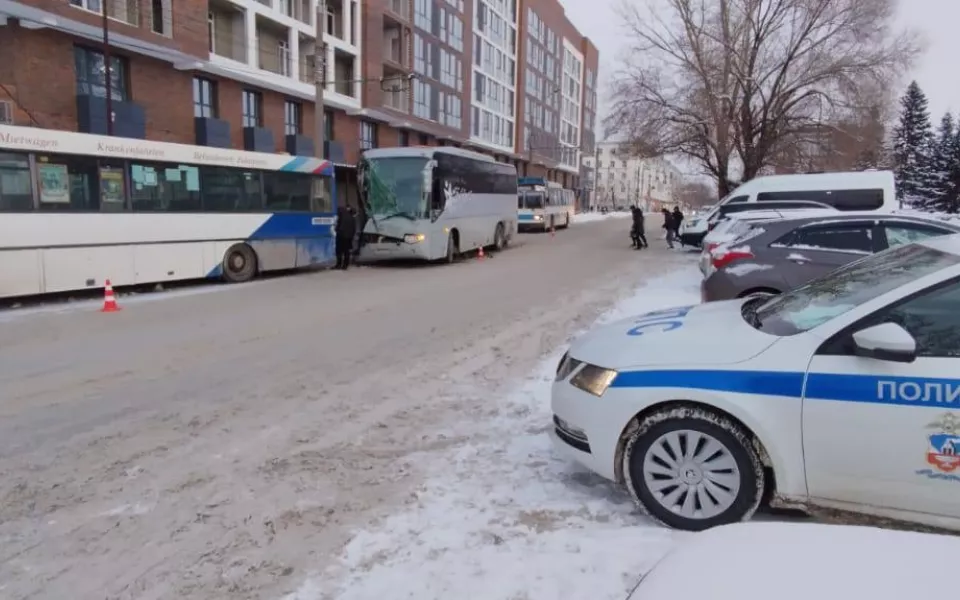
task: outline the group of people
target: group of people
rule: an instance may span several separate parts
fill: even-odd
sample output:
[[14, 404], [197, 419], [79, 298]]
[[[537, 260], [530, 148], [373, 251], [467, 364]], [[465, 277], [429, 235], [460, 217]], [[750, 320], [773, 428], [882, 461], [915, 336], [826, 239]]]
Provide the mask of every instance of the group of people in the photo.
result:
[[[671, 211], [666, 208], [662, 208], [663, 220], [662, 226], [666, 233], [666, 240], [669, 248], [674, 248], [674, 242], [679, 241], [679, 231], [684, 217], [678, 206]], [[630, 235], [632, 242], [632, 247], [639, 250], [650, 247], [645, 235], [645, 217], [642, 210], [638, 205], [631, 208], [633, 221]]]

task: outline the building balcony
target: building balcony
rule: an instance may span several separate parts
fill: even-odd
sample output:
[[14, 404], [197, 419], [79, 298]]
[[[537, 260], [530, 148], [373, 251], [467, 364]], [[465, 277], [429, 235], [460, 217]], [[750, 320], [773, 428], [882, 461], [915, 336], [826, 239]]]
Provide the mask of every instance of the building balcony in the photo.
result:
[[211, 0], [208, 7], [209, 17], [209, 50], [211, 54], [236, 61], [246, 63], [248, 59], [246, 38], [245, 11], [229, 3], [218, 0]]
[[292, 76], [292, 58], [289, 41], [290, 33], [288, 29], [279, 26], [275, 26], [266, 19], [262, 19], [258, 16], [256, 26], [257, 54], [257, 67], [263, 70], [280, 75], [287, 76]]
[[273, 153], [276, 149], [273, 136], [273, 132], [269, 129], [262, 127], [243, 127], [244, 150]]
[[135, 102], [128, 100], [122, 100], [115, 97], [111, 99], [111, 114], [108, 114], [105, 96], [81, 94], [76, 96], [79, 132], [104, 135], [108, 132], [108, 118], [112, 123], [112, 135], [119, 137], [142, 139], [146, 139], [146, 117], [144, 108]]
[[410, 2], [407, 0], [390, 0], [386, 3], [384, 17], [402, 24], [408, 23], [410, 20]]
[[314, 11], [312, 2], [309, 0], [255, 0], [260, 4], [270, 8], [280, 14], [297, 20], [303, 23], [310, 25], [314, 24]]
[[409, 90], [400, 90], [396, 91], [384, 91], [382, 95], [383, 103], [383, 107], [407, 114], [410, 114], [410, 94]]
[[382, 56], [384, 64], [391, 66], [396, 69], [407, 71], [411, 68], [411, 59], [409, 49], [409, 41], [408, 32], [403, 27], [392, 25], [385, 21], [383, 29], [383, 33]]
[[220, 119], [214, 118], [195, 117], [195, 140], [197, 145], [212, 147], [227, 148], [231, 148], [230, 126], [229, 122]]

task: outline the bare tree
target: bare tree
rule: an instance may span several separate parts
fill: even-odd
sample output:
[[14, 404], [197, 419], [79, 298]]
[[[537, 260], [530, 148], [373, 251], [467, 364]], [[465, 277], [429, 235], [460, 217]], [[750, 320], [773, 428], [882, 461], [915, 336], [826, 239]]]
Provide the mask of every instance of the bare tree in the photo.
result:
[[685, 182], [678, 187], [676, 193], [676, 198], [679, 204], [683, 204], [689, 207], [698, 208], [715, 202], [716, 198], [716, 192], [714, 188], [701, 181], [694, 180]]
[[819, 124], [862, 109], [866, 90], [883, 89], [916, 57], [921, 48], [915, 34], [891, 30], [897, 0], [660, 0], [643, 8], [635, 3], [643, 0], [624, 0], [619, 12], [631, 40], [629, 51], [612, 87], [613, 111], [605, 123], [609, 132], [624, 136], [634, 152], [640, 155], [679, 153], [692, 158], [717, 181], [719, 195], [726, 195], [734, 184], [731, 166], [740, 165], [743, 180], [753, 178], [789, 145], [824, 137]]

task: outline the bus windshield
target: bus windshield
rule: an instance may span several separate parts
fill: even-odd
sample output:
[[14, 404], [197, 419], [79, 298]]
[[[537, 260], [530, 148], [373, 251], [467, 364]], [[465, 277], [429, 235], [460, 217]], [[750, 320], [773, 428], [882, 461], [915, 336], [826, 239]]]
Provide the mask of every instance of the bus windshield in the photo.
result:
[[542, 209], [544, 206], [544, 200], [545, 196], [544, 192], [520, 192], [520, 197], [519, 208], [534, 209]]
[[361, 196], [369, 215], [375, 219], [386, 219], [396, 217], [411, 219], [429, 218], [428, 195], [423, 188], [423, 171], [430, 159], [423, 157], [386, 157], [382, 158], [363, 158], [360, 165], [361, 185]]

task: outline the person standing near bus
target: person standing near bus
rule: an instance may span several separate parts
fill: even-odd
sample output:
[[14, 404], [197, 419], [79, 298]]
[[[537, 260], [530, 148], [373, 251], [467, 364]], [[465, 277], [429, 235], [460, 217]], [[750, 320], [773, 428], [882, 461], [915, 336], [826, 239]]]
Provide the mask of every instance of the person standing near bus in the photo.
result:
[[337, 262], [335, 268], [346, 271], [349, 267], [357, 227], [356, 218], [352, 208], [348, 207], [339, 207], [335, 228], [336, 242], [335, 240]]

